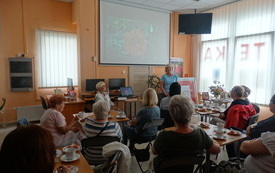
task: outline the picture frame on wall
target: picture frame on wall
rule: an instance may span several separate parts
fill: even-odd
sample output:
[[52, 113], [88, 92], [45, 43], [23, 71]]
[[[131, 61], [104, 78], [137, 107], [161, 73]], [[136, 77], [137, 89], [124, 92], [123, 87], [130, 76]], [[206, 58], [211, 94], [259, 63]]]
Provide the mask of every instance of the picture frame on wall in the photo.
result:
[[202, 100], [210, 100], [209, 92], [202, 92]]
[[173, 66], [172, 73], [173, 74], [179, 75], [177, 76], [179, 77], [183, 77], [183, 59], [181, 58], [174, 57], [170, 57], [169, 63]]
[[198, 104], [198, 97], [196, 78], [194, 77], [188, 77], [186, 78], [179, 78], [178, 81], [181, 86], [181, 95], [188, 97], [196, 104]]

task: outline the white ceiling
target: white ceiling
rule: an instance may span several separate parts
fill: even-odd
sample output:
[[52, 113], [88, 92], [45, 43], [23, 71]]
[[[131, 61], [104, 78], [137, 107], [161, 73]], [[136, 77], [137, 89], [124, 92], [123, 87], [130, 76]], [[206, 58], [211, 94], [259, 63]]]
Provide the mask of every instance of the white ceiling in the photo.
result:
[[197, 12], [200, 12], [205, 11], [211, 9], [225, 5], [236, 2], [242, 0], [104, 0], [106, 1], [123, 4], [137, 6], [147, 8], [155, 9], [165, 11], [175, 11], [181, 13], [194, 13], [196, 8]]
[[[202, 12], [211, 9], [215, 8], [242, 0], [104, 0], [107, 1], [122, 4], [140, 7], [165, 11], [170, 11], [168, 12], [175, 11], [181, 13], [194, 13], [196, 8], [197, 13], [198, 12]], [[74, 0], [59, 0], [57, 1], [71, 2]]]

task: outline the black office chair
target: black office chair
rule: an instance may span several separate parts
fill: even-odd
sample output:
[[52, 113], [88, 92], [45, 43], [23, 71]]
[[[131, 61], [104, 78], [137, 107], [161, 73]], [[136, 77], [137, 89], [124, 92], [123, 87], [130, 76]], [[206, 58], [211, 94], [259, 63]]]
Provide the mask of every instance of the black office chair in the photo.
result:
[[82, 153], [85, 158], [90, 165], [96, 165], [104, 163], [109, 159], [103, 157], [102, 154], [102, 147], [107, 144], [112, 142], [117, 141], [119, 142], [121, 140], [117, 137], [109, 136], [98, 136], [96, 137], [91, 137], [81, 140], [82, 149]]
[[147, 171], [143, 171], [142, 167], [140, 163], [141, 162], [148, 161], [150, 157], [150, 153], [149, 152], [150, 146], [152, 146], [151, 142], [156, 138], [157, 134], [157, 132], [148, 138], [144, 139], [143, 137], [142, 139], [143, 134], [148, 128], [152, 128], [153, 127], [158, 128], [158, 126], [162, 125], [164, 120], [165, 119], [162, 118], [158, 119], [154, 119], [151, 121], [144, 124], [142, 128], [139, 132], [136, 139], [135, 140], [135, 144], [138, 144], [145, 143], [149, 142], [145, 149], [138, 149], [134, 146], [133, 150], [138, 164], [140, 169], [143, 173]]
[[[155, 169], [156, 173], [168, 173], [166, 172], [173, 173], [183, 172], [188, 173], [193, 173], [191, 172], [197, 173], [199, 169], [199, 172], [202, 173], [202, 164], [205, 158], [205, 156], [203, 155], [198, 155], [196, 156], [186, 156], [175, 158], [165, 160], [161, 161], [159, 170], [157, 169]], [[194, 165], [198, 165], [195, 170], [194, 172]]]
[[123, 152], [119, 151], [117, 152], [113, 155], [113, 156], [109, 158], [107, 163], [105, 167], [104, 169], [103, 167], [102, 173], [113, 173], [117, 172], [118, 168], [118, 162], [122, 153]]
[[41, 101], [43, 109], [47, 110], [48, 108], [48, 106], [46, 100], [45, 101], [44, 97], [40, 96]]

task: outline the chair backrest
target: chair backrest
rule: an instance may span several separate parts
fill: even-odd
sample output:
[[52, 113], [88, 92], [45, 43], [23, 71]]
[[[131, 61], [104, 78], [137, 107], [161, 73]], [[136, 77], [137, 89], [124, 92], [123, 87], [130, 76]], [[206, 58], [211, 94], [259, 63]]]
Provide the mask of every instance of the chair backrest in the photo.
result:
[[259, 117], [259, 114], [255, 114], [257, 115], [254, 115], [250, 117], [249, 118], [247, 122], [246, 128], [247, 127], [257, 122]]
[[164, 118], [159, 118], [161, 119], [154, 119], [149, 122], [145, 123], [142, 128], [138, 134], [138, 135], [142, 135], [143, 132], [147, 129], [153, 127], [157, 127], [161, 125], [162, 125], [162, 124], [164, 120]]
[[258, 105], [254, 103], [251, 103], [255, 110], [257, 114], [260, 112], [260, 109]]
[[120, 151], [116, 152], [113, 156], [108, 159], [108, 162], [107, 162], [105, 167], [102, 172], [105, 173], [113, 173], [115, 171], [115, 167], [117, 171], [117, 168], [118, 162], [122, 153], [123, 152]]
[[43, 109], [46, 109], [47, 111], [48, 107], [48, 106], [46, 101], [41, 95], [40, 97]]
[[164, 122], [162, 124], [159, 128], [159, 130], [169, 127], [171, 127], [175, 126], [174, 123], [174, 122], [171, 117], [169, 110], [164, 110], [162, 109], [160, 110], [161, 118], [164, 118]]
[[[193, 167], [194, 165], [198, 165], [199, 166], [195, 169], [194, 173], [195, 173], [199, 170], [202, 171], [202, 164], [205, 158], [205, 156], [201, 155], [197, 155], [199, 156], [185, 156], [171, 159], [167, 160], [163, 160], [160, 165], [160, 172], [166, 172], [167, 170], [171, 170], [173, 168], [179, 168], [182, 172], [182, 168], [186, 167], [187, 168], [186, 166], [191, 166], [192, 169], [189, 172], [191, 172], [193, 172]], [[186, 168], [185, 170], [184, 168], [185, 172], [188, 172]]]
[[91, 137], [81, 140], [82, 149], [82, 153], [90, 165], [96, 165], [101, 164], [107, 161], [107, 159], [102, 156], [102, 147], [107, 144], [111, 142], [118, 141], [119, 143], [120, 139], [118, 137], [110, 136], [99, 136], [97, 137]]

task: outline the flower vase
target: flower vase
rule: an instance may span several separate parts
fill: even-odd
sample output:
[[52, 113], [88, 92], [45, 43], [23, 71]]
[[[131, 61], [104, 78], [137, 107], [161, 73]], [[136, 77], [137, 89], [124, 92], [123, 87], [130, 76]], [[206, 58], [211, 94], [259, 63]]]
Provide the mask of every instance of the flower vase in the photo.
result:
[[219, 99], [219, 95], [214, 95], [215, 99], [218, 100]]

